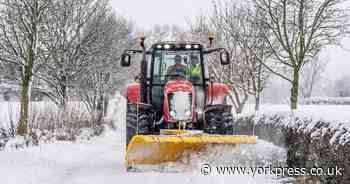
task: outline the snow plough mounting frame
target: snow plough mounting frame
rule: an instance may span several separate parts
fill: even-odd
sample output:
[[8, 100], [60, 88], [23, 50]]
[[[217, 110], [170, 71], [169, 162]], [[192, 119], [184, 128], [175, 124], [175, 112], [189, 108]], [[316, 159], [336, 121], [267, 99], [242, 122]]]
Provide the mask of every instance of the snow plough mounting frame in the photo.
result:
[[[204, 48], [201, 44], [193, 42], [162, 42], [156, 43], [148, 50], [146, 49], [144, 36], [140, 36], [140, 42], [141, 50], [125, 50], [121, 57], [121, 65], [125, 67], [130, 66], [131, 62], [131, 58], [133, 54], [142, 54], [140, 73], [137, 78], [138, 81], [128, 85], [125, 92], [125, 96], [127, 100], [126, 125], [127, 146], [126, 157], [126, 167], [130, 168], [138, 164], [156, 164], [166, 162], [174, 162], [181, 159], [185, 154], [202, 151], [211, 145], [221, 145], [252, 144], [256, 143], [257, 137], [252, 133], [248, 135], [235, 135], [235, 131], [233, 123], [232, 106], [226, 103], [226, 99], [229, 93], [229, 87], [222, 83], [214, 82], [214, 78], [209, 76], [209, 69], [204, 59], [204, 55], [215, 53], [219, 53], [221, 65], [226, 65], [230, 64], [230, 54], [223, 48], [210, 48], [214, 37], [210, 34], [209, 38], [210, 44], [208, 48]], [[173, 70], [179, 73], [168, 73]], [[151, 60], [146, 60], [149, 55]]]

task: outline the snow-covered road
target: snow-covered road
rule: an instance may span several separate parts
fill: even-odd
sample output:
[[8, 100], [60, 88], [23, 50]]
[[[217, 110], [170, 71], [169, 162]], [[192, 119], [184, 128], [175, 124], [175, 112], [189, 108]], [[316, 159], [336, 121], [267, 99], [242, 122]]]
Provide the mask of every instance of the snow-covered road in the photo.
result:
[[[8, 149], [0, 153], [0, 184], [7, 184], [79, 184], [102, 183], [106, 184], [111, 183], [135, 183], [139, 184], [170, 183], [226, 183], [229, 181], [240, 181], [240, 183], [277, 183], [272, 176], [258, 176], [254, 177], [248, 176], [225, 176], [215, 175], [205, 176], [201, 175], [199, 167], [192, 170], [185, 170], [182, 172], [162, 172], [151, 170], [143, 172], [133, 173], [127, 173], [123, 165], [124, 157], [124, 151], [123, 139], [119, 131], [108, 131], [101, 137], [96, 138], [91, 141], [83, 143], [64, 143], [46, 144], [21, 150], [16, 150]], [[267, 148], [266, 153], [271, 153], [273, 146], [267, 143], [259, 142], [260, 149]], [[262, 151], [260, 150], [255, 148], [255, 150]], [[281, 151], [276, 148], [277, 151]], [[246, 155], [252, 155], [251, 153]]]
[[188, 168], [172, 170], [168, 168], [159, 170], [149, 169], [142, 172], [126, 172], [123, 164], [124, 160], [125, 148], [124, 127], [123, 123], [124, 119], [123, 113], [125, 104], [115, 101], [115, 108], [108, 114], [112, 114], [110, 118], [114, 119], [117, 129], [115, 130], [107, 130], [102, 136], [94, 138], [87, 142], [78, 142], [74, 143], [62, 142], [41, 145], [24, 149], [13, 149], [9, 148], [0, 152], [0, 184], [87, 184], [102, 183], [106, 184], [127, 183], [147, 184], [166, 183], [198, 183], [202, 184], [209, 183], [257, 183], [280, 183], [272, 175], [250, 176], [224, 175], [213, 174], [205, 176], [200, 173], [200, 168], [203, 163], [207, 163], [209, 159], [214, 159], [211, 164], [234, 161], [238, 159], [246, 159], [269, 160], [271, 161], [285, 158], [285, 151], [269, 143], [261, 141], [255, 146], [239, 146], [233, 149], [224, 148], [221, 150], [215, 149], [212, 154], [201, 158], [197, 158]]

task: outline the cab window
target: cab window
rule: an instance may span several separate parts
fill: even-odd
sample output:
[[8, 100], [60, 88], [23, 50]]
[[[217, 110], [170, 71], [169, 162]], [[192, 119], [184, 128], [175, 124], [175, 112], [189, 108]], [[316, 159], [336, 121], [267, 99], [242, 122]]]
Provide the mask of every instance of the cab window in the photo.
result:
[[203, 82], [202, 76], [202, 71], [200, 57], [200, 51], [196, 50], [183, 51], [161, 50], [157, 50], [154, 55], [153, 78], [153, 84], [165, 84], [167, 81], [177, 77], [182, 77], [183, 79], [191, 81], [194, 84], [202, 84]]

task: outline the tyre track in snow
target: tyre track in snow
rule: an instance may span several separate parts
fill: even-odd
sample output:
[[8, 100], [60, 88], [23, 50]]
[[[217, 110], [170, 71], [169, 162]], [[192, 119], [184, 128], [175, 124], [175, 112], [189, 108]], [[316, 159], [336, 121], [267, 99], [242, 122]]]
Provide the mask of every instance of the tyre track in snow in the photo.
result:
[[120, 160], [118, 150], [119, 145], [118, 144], [119, 140], [117, 138], [113, 138], [113, 136], [117, 137], [119, 135], [115, 132], [109, 132], [108, 134], [109, 139], [100, 140], [94, 144], [93, 148], [86, 150], [89, 153], [82, 153], [82, 156], [78, 160], [77, 164], [73, 165], [72, 167], [66, 168], [60, 173], [57, 175], [53, 181], [47, 181], [52, 184], [73, 183], [98, 183], [102, 181], [108, 177], [112, 177], [119, 173], [125, 172], [123, 164]]

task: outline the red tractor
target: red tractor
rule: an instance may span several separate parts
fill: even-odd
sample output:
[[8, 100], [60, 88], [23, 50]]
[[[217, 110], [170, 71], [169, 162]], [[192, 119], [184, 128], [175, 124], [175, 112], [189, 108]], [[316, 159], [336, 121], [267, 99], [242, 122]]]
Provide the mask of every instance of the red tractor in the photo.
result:
[[[139, 147], [144, 147], [148, 143], [158, 142], [151, 147], [153, 151], [162, 149], [159, 145], [161, 140], [158, 137], [165, 138], [161, 134], [168, 135], [169, 140], [163, 140], [168, 144], [173, 141], [170, 136], [178, 137], [185, 136], [183, 132], [201, 132], [201, 135], [216, 135], [216, 139], [220, 139], [220, 135], [233, 135], [232, 113], [231, 112], [232, 106], [227, 103], [227, 97], [229, 93], [229, 87], [222, 83], [214, 82], [214, 78], [210, 77], [208, 66], [204, 56], [217, 52], [219, 53], [221, 65], [226, 65], [230, 64], [230, 54], [223, 48], [205, 48], [202, 44], [193, 42], [161, 42], [153, 44], [149, 50], [146, 50], [144, 43], [145, 38], [141, 38], [141, 50], [126, 50], [121, 58], [121, 66], [130, 66], [132, 54], [142, 54], [141, 71], [138, 77], [139, 81], [128, 85], [125, 92], [125, 96], [127, 100], [126, 128], [127, 144], [131, 143], [133, 138], [137, 143], [136, 134], [142, 139], [143, 143]], [[187, 142], [182, 139], [183, 144], [173, 143], [179, 146], [183, 146], [183, 149], [191, 149], [196, 146], [192, 144], [193, 139], [189, 139]], [[131, 159], [131, 151], [137, 148], [133, 145], [129, 145], [127, 159], [137, 163], [136, 158]], [[168, 158], [173, 156], [174, 160], [179, 158], [179, 153], [172, 153], [172, 156], [166, 155], [167, 159], [155, 161], [155, 163], [172, 160]], [[147, 139], [150, 137], [159, 139], [153, 142]], [[175, 149], [170, 146], [166, 152], [170, 152]], [[162, 157], [160, 152], [156, 152], [157, 157]], [[212, 42], [212, 36], [208, 39]], [[149, 137], [141, 135], [151, 135]], [[237, 140], [233, 142], [237, 145]], [[186, 147], [186, 143], [191, 145]], [[144, 163], [154, 163], [150, 161]], [[250, 141], [240, 141], [243, 142], [252, 142]], [[144, 150], [138, 152], [146, 152]]]

